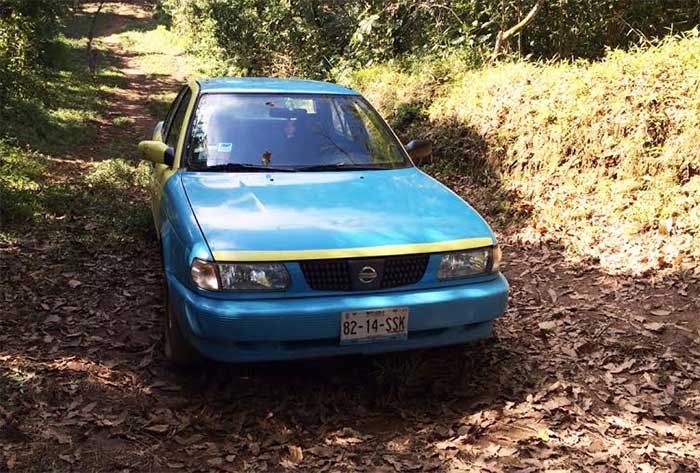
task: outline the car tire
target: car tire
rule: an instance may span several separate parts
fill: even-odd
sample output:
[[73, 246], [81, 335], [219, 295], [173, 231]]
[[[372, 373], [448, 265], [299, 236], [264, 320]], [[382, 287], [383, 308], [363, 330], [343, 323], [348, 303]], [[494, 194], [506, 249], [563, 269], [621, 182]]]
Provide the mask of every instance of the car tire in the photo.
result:
[[164, 329], [164, 352], [166, 360], [170, 363], [178, 367], [192, 367], [202, 364], [204, 360], [203, 356], [193, 347], [183, 334], [176, 316], [172, 313], [172, 305], [166, 286], [165, 304]]

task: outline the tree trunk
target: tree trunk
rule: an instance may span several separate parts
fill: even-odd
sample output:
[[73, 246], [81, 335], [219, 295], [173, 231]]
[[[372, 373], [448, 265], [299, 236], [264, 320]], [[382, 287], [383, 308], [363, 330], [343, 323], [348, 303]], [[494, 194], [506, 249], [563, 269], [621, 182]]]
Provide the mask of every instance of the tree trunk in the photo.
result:
[[94, 76], [96, 71], [97, 61], [97, 55], [95, 51], [93, 51], [93, 43], [97, 18], [102, 9], [105, 2], [101, 1], [98, 6], [92, 18], [88, 34], [87, 51], [88, 66], [92, 75]]
[[510, 38], [519, 33], [532, 22], [545, 4], [546, 0], [537, 0], [537, 2], [525, 17], [514, 26], [505, 31], [502, 30], [498, 32], [495, 46], [490, 60], [491, 64], [497, 60], [501, 49], [504, 43], [508, 41]]

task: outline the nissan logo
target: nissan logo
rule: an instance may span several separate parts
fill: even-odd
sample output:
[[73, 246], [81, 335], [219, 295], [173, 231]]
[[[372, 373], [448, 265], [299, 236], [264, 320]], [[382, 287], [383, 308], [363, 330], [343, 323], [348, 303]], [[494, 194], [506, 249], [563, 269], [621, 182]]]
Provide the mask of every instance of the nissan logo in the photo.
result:
[[358, 277], [359, 281], [365, 284], [369, 284], [373, 282], [378, 276], [377, 271], [373, 267], [369, 266], [365, 266], [358, 272]]

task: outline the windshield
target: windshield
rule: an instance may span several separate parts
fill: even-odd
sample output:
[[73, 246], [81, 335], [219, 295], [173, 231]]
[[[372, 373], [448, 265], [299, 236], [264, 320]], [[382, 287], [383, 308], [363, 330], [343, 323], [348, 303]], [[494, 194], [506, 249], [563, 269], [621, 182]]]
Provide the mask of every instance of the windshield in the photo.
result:
[[187, 165], [190, 170], [236, 172], [251, 170], [284, 170], [291, 171], [306, 170], [385, 169], [406, 167], [410, 165], [397, 141], [379, 116], [361, 97], [348, 95], [270, 94], [203, 94], [198, 103], [186, 149]]

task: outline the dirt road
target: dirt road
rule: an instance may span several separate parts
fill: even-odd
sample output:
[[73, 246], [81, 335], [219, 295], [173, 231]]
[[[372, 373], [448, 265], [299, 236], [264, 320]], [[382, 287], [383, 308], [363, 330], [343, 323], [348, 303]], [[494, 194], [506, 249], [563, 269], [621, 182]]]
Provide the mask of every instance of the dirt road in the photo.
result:
[[[92, 214], [66, 220], [60, 233], [48, 235], [39, 228], [25, 228], [22, 240], [2, 245], [0, 308], [0, 471], [327, 471], [331, 472], [480, 471], [700, 471], [700, 409], [699, 280], [691, 275], [660, 279], [603, 274], [594, 264], [571, 265], [556, 249], [516, 245], [505, 228], [499, 229], [504, 243], [505, 272], [512, 286], [510, 309], [498, 322], [495, 339], [467, 346], [375, 357], [236, 366], [211, 363], [194, 372], [174, 372], [165, 366], [161, 354], [161, 274], [156, 244], [144, 234], [137, 244], [85, 244], [85, 234], [111, 231]], [[67, 178], [66, 186], [80, 186], [79, 177], [108, 142], [128, 137], [134, 141], [146, 137], [155, 121], [145, 106], [150, 95], [175, 88], [178, 79], [144, 74], [132, 52], [109, 44], [106, 53], [121, 63], [127, 79], [104, 111], [98, 140], [57, 161], [50, 172]], [[114, 2], [103, 36], [149, 15], [146, 5]], [[134, 126], [118, 129], [109, 125], [111, 117], [130, 116]], [[146, 205], [143, 194], [126, 195], [134, 207]], [[459, 189], [470, 198], [469, 187]]]

